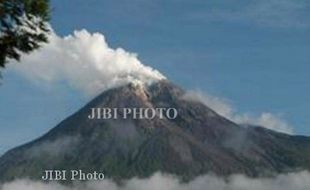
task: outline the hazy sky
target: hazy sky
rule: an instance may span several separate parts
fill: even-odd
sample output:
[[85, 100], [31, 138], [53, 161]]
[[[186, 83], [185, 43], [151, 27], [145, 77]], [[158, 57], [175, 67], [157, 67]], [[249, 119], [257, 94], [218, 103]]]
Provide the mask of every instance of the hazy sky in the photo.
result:
[[[71, 34], [74, 30], [85, 29], [91, 32], [99, 32], [104, 34], [110, 46], [115, 47], [121, 47], [131, 52], [137, 53], [139, 58], [142, 62], [155, 68], [163, 73], [171, 80], [187, 89], [198, 89], [209, 94], [228, 100], [238, 112], [258, 115], [263, 112], [278, 114], [292, 126], [296, 134], [310, 135], [310, 113], [308, 109], [310, 105], [310, 79], [309, 75], [310, 65], [310, 0], [251, 0], [247, 1], [215, 0], [112, 0], [52, 0], [52, 26], [57, 34], [61, 36]], [[32, 83], [16, 73], [9, 70], [3, 72], [3, 84], [0, 88], [0, 123], [1, 127], [0, 142], [0, 154], [10, 148], [33, 139], [44, 133], [90, 100], [65, 84], [52, 88]]]

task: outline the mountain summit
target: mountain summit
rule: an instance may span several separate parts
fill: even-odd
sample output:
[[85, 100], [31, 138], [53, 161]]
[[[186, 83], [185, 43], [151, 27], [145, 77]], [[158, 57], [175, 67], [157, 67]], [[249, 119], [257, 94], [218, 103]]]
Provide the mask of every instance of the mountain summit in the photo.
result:
[[[270, 175], [277, 173], [295, 171], [303, 169], [310, 169], [310, 138], [301, 136], [292, 136], [280, 133], [257, 126], [241, 126], [221, 116], [205, 105], [197, 101], [189, 100], [184, 97], [185, 91], [166, 80], [162, 80], [151, 85], [131, 84], [105, 91], [77, 112], [63, 121], [45, 135], [29, 143], [11, 150], [0, 158], [0, 181], [9, 181], [18, 178], [30, 178], [40, 180], [45, 170], [50, 169], [59, 169], [63, 170], [80, 169], [84, 171], [103, 171], [107, 178], [124, 179], [135, 177], [147, 177], [159, 171], [179, 176], [183, 179], [188, 180], [200, 175], [211, 173], [222, 176], [239, 173], [254, 177]], [[123, 118], [119, 119], [88, 119], [91, 108], [175, 108], [179, 112], [175, 119], [162, 118], [144, 119]]]

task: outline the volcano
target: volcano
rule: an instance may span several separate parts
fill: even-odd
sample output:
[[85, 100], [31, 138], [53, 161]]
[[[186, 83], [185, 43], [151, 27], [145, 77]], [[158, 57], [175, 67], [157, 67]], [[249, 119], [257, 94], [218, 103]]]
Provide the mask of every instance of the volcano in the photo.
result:
[[[204, 174], [211, 173], [221, 176], [227, 176], [231, 174], [244, 174], [251, 177], [268, 176], [275, 174], [310, 169], [310, 137], [294, 136], [277, 132], [258, 126], [247, 126], [239, 125], [223, 117], [202, 103], [184, 98], [185, 91], [166, 80], [161, 80], [150, 85], [130, 84], [108, 90], [102, 93], [85, 106], [38, 139], [9, 151], [0, 158], [0, 181], [4, 182], [20, 178], [28, 178], [36, 180], [40, 180], [44, 171], [48, 169], [74, 170], [79, 169], [86, 171], [103, 171], [108, 179], [126, 179], [134, 177], [144, 178], [159, 172], [176, 175], [185, 180], [189, 180]], [[167, 118], [139, 119], [128, 118], [110, 119], [89, 119], [90, 109], [104, 108], [175, 108], [178, 112], [177, 118], [172, 119]]]

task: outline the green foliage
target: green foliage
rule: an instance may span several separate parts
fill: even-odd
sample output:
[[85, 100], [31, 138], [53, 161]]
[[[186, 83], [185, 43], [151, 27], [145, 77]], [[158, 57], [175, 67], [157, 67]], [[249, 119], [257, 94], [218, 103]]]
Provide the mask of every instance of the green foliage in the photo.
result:
[[39, 48], [41, 44], [48, 41], [47, 36], [49, 31], [49, 27], [47, 23], [49, 19], [49, 0], [0, 0], [0, 63], [0, 67], [4, 67], [8, 60], [11, 59], [19, 60], [21, 53], [29, 53], [34, 50]]

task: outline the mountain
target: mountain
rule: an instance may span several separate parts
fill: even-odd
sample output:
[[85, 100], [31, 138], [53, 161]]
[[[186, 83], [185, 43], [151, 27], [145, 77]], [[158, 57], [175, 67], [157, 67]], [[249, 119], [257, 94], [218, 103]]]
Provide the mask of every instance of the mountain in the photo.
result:
[[[301, 170], [310, 168], [310, 138], [301, 136], [293, 136], [280, 133], [257, 126], [241, 126], [221, 116], [205, 105], [197, 101], [189, 100], [184, 97], [185, 91], [166, 80], [163, 80], [148, 86], [136, 84], [131, 84], [105, 91], [77, 112], [63, 121], [45, 135], [29, 143], [11, 150], [0, 158], [0, 181], [8, 181], [18, 178], [26, 177], [40, 180], [45, 169], [81, 169], [85, 171], [103, 171], [108, 178], [119, 179], [125, 179], [133, 177], [147, 177], [158, 171], [164, 173], [175, 174], [185, 180], [190, 180], [197, 176], [208, 173], [213, 173], [220, 176], [225, 176], [236, 173], [244, 174], [252, 177], [267, 176], [279, 173]], [[122, 118], [116, 119], [89, 119], [90, 110], [97, 107], [116, 108], [175, 108], [179, 111], [176, 119], [161, 118], [157, 117], [151, 120], [143, 119]], [[116, 114], [121, 115], [122, 111]]]

